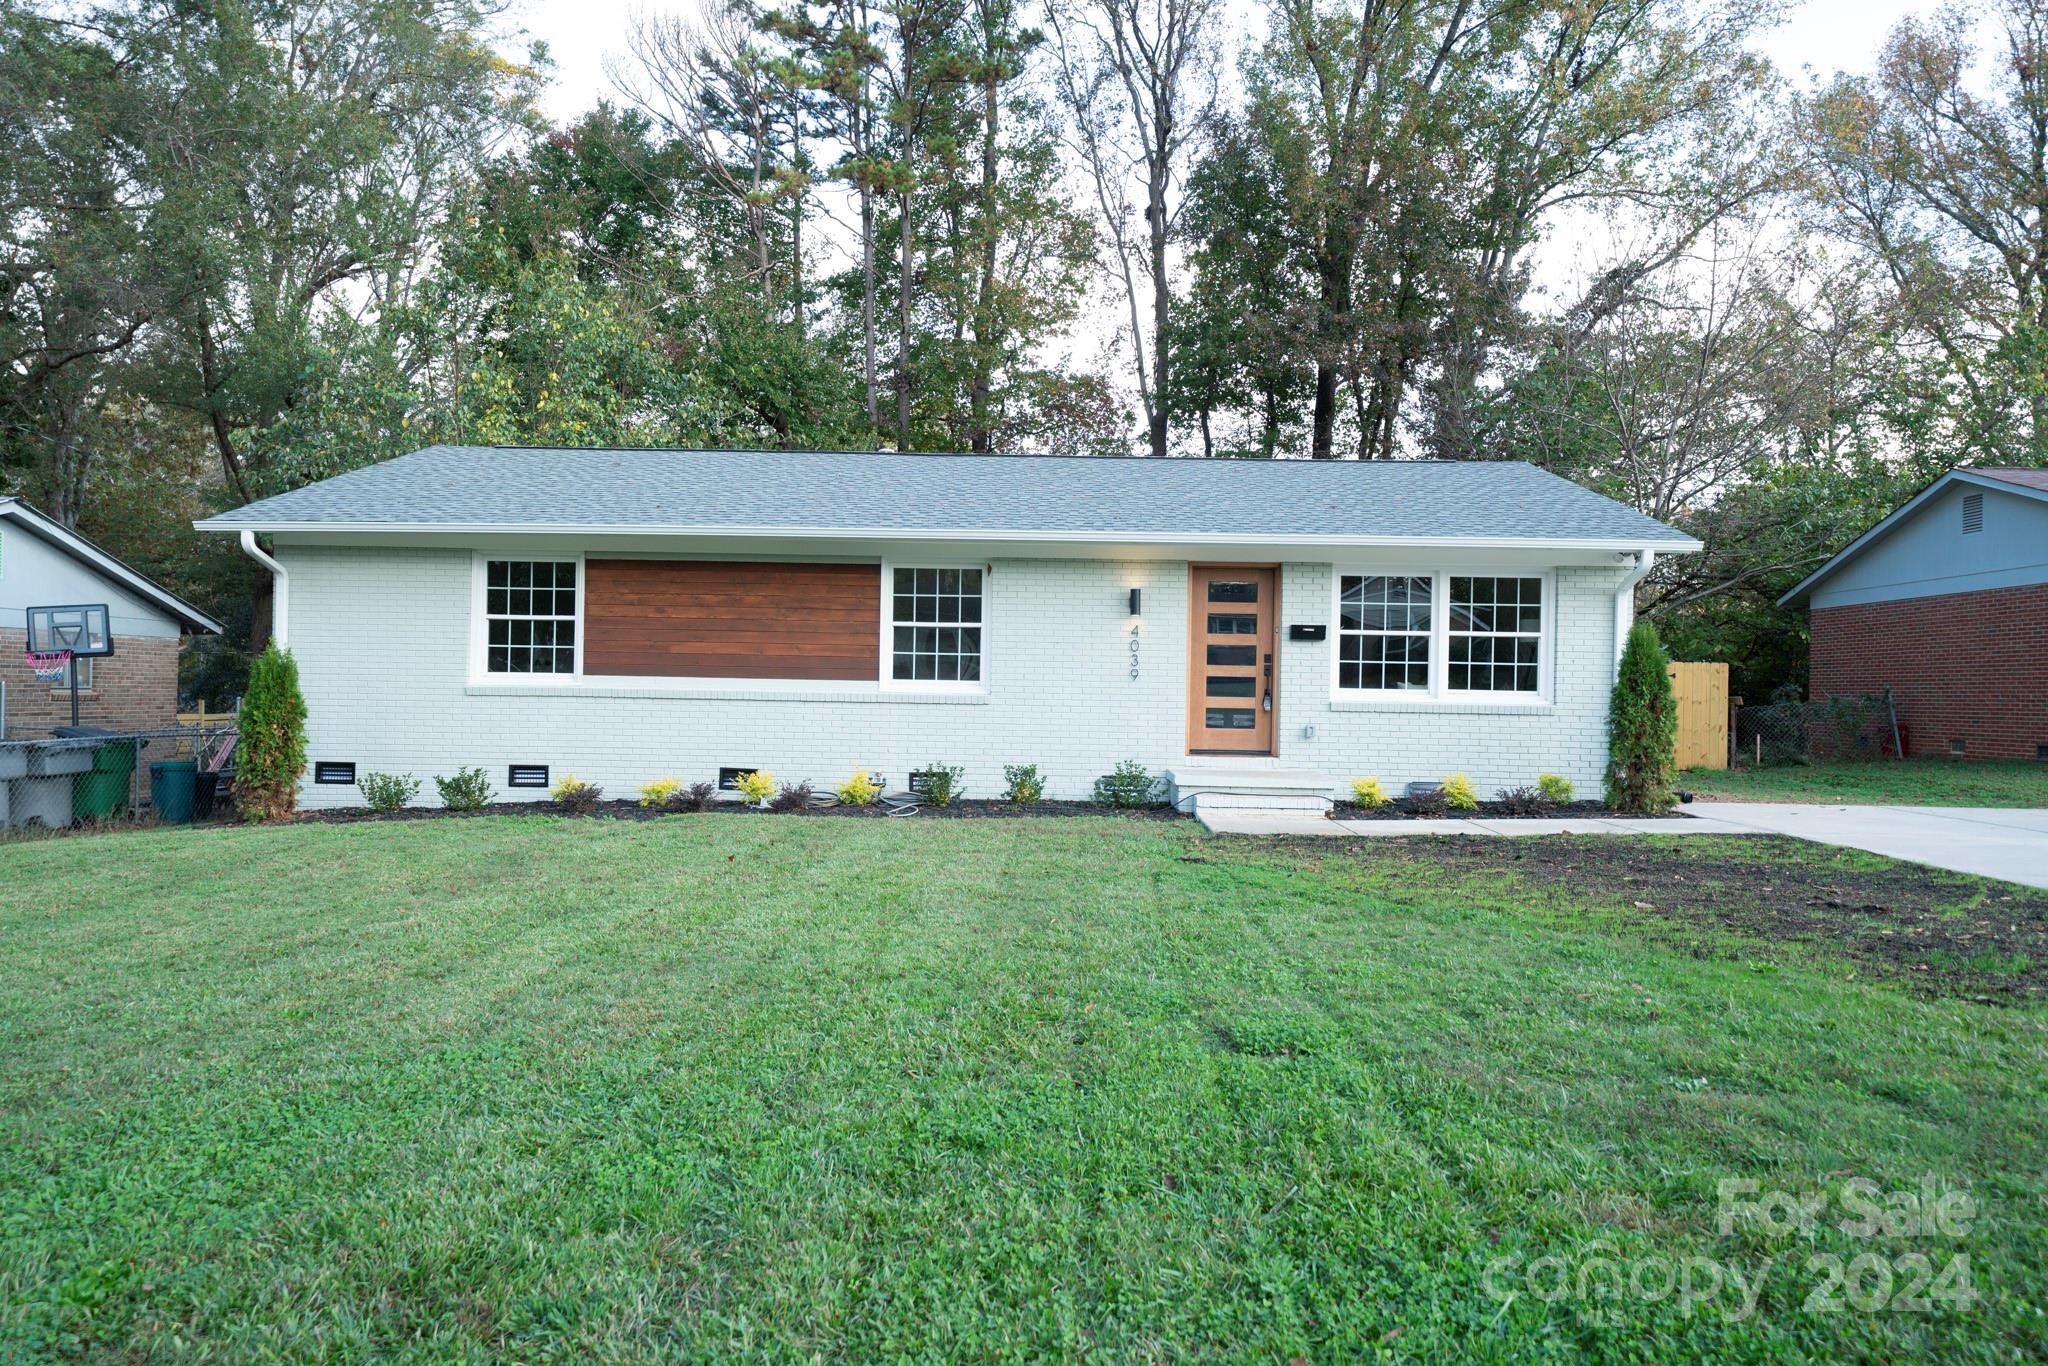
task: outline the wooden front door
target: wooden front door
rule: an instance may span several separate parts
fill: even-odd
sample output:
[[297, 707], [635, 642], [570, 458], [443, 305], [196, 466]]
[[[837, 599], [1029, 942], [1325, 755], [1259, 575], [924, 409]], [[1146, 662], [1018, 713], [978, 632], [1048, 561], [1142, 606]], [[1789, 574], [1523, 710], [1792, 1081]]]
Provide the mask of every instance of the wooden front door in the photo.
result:
[[1274, 730], [1275, 645], [1277, 578], [1275, 569], [1194, 565], [1191, 570], [1188, 752], [1272, 754]]

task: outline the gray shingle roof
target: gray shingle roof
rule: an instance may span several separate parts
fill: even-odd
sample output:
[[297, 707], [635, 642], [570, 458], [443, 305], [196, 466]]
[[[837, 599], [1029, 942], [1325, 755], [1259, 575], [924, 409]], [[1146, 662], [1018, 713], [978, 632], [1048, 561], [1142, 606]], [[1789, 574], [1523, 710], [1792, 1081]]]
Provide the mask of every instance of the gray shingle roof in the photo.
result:
[[1586, 541], [1691, 549], [1692, 539], [1629, 508], [1527, 464], [1502, 462], [1312, 462], [815, 452], [433, 446], [222, 514], [199, 524], [210, 530], [281, 530], [293, 527], [559, 529], [728, 533], [751, 532], [1028, 536], [1163, 539]]

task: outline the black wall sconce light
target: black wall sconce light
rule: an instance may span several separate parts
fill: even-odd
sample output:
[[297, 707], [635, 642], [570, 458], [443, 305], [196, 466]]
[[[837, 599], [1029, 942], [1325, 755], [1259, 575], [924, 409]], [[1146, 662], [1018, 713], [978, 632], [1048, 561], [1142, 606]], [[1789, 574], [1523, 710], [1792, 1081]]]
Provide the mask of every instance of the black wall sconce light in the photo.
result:
[[1129, 615], [1135, 617], [1141, 615], [1141, 589], [1134, 587], [1129, 590], [1128, 609]]

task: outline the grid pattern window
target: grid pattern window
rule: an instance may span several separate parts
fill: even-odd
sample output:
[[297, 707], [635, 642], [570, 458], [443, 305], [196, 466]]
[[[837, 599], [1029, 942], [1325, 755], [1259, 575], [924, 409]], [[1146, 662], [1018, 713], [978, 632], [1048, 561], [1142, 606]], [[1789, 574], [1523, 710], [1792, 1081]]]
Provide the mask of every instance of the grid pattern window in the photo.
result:
[[982, 676], [983, 570], [968, 568], [895, 568], [891, 588], [892, 678], [899, 681], [978, 682]]
[[489, 560], [486, 566], [486, 670], [494, 674], [568, 674], [575, 673], [577, 565], [572, 561]]
[[94, 686], [94, 658], [90, 656], [75, 656], [65, 663], [63, 672], [51, 685], [53, 690], [70, 691], [73, 670], [78, 673], [78, 687], [80, 691], [91, 691]]
[[1454, 577], [1450, 578], [1447, 652], [1449, 692], [1507, 692], [1533, 694], [1539, 692], [1539, 661], [1542, 631], [1542, 579], [1531, 577]]
[[1426, 576], [1346, 576], [1341, 577], [1339, 621], [1339, 687], [1349, 690], [1426, 690], [1429, 686], [1432, 615], [1432, 580]]

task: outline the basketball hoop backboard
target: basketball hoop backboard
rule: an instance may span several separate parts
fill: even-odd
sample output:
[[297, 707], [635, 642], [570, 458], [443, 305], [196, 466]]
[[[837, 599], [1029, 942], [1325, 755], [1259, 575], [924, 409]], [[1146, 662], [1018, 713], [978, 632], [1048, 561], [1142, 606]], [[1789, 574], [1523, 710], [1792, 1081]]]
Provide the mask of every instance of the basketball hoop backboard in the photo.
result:
[[109, 610], [106, 604], [75, 604], [71, 605], [29, 607], [26, 612], [26, 650], [31, 653], [52, 654], [63, 652], [84, 657], [111, 655], [114, 651], [109, 625]]

